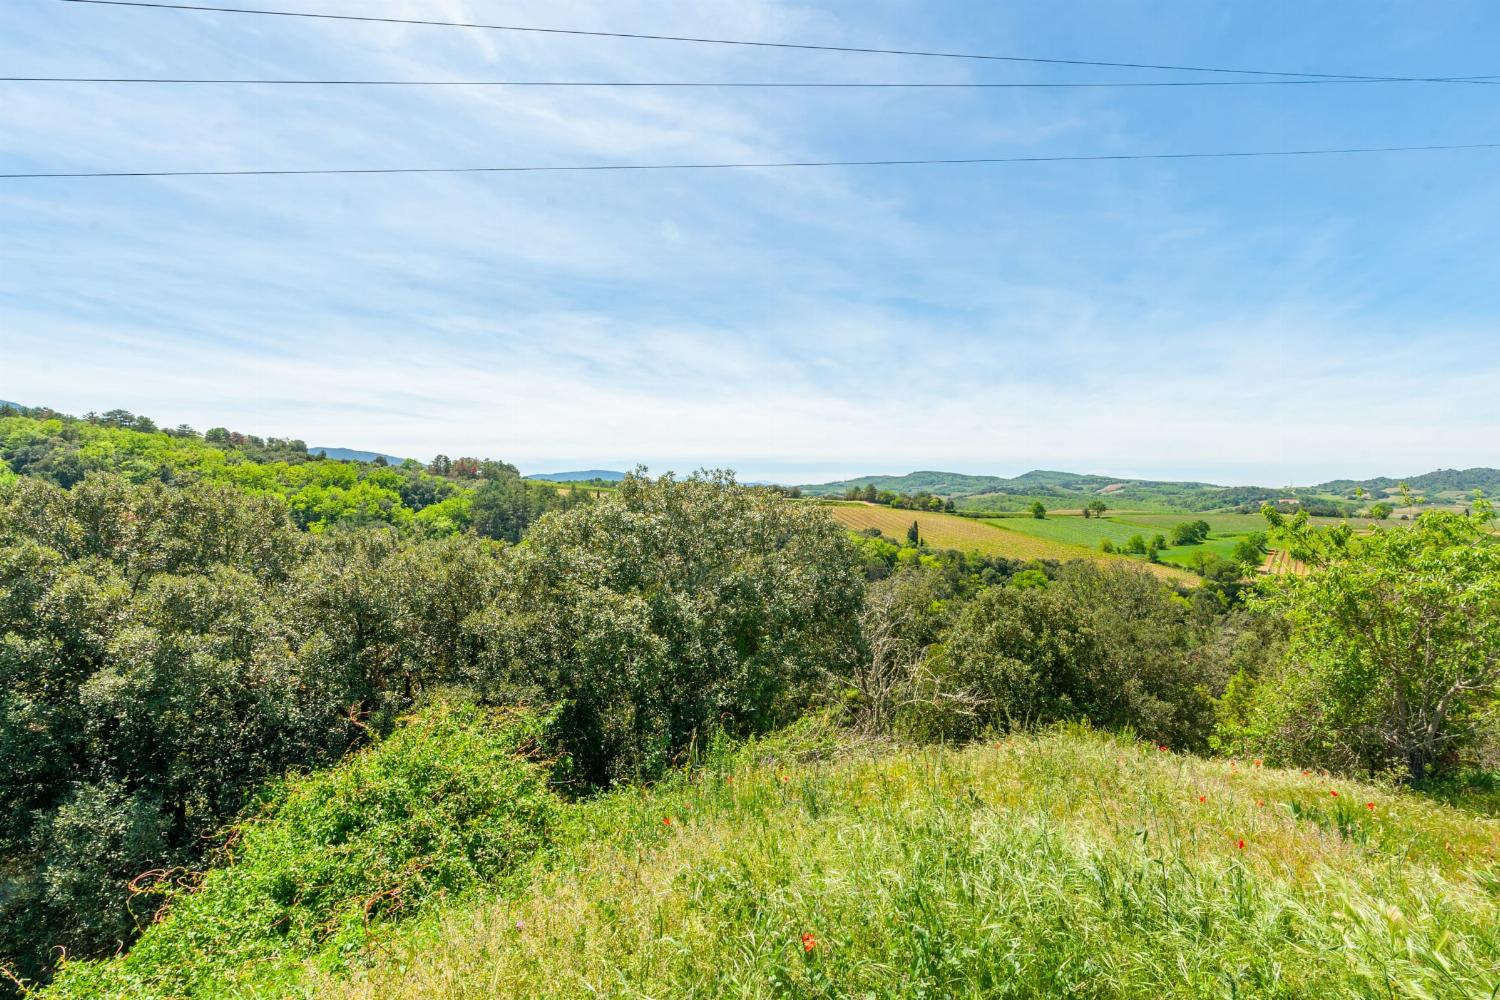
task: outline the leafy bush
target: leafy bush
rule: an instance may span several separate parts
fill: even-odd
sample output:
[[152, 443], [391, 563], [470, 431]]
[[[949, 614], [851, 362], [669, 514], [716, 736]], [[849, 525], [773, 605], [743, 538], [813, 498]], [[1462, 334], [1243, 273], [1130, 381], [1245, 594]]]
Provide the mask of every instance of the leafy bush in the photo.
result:
[[562, 804], [548, 788], [545, 769], [519, 756], [535, 745], [547, 719], [528, 714], [488, 715], [470, 706], [434, 706], [410, 720], [388, 738], [331, 769], [274, 784], [224, 849], [226, 864], [208, 872], [199, 885], [170, 891], [165, 918], [146, 932], [127, 955], [116, 961], [64, 963], [50, 993], [62, 997], [219, 995], [241, 989], [268, 990], [310, 958], [336, 967], [365, 945], [371, 926], [483, 886], [488, 890], [520, 887], [545, 851], [562, 816]]
[[54, 947], [79, 957], [114, 951], [135, 936], [128, 883], [145, 869], [197, 864], [207, 840], [241, 811], [256, 788], [292, 768], [326, 766], [372, 733], [383, 732], [426, 686], [445, 683], [473, 658], [460, 623], [490, 600], [497, 572], [495, 548], [474, 538], [423, 542], [403, 540], [383, 528], [305, 536], [290, 523], [284, 500], [206, 484], [178, 487], [93, 475], [68, 490], [24, 476], [0, 487], [0, 959], [28, 978], [42, 978]]
[[1269, 512], [1296, 556], [1313, 568], [1308, 575], [1282, 577], [1261, 607], [1286, 618], [1292, 632], [1286, 656], [1264, 675], [1237, 678], [1235, 703], [1221, 708], [1224, 741], [1277, 759], [1347, 771], [1398, 773], [1413, 781], [1460, 767], [1493, 732], [1497, 721], [1493, 706], [1500, 679], [1500, 537], [1488, 529], [1493, 511], [1480, 499], [1469, 516], [1441, 511], [1424, 512], [1409, 526], [1356, 535], [1345, 526], [1318, 532], [1308, 529], [1305, 515], [1291, 521]]
[[1067, 565], [1045, 589], [991, 588], [964, 608], [947, 639], [942, 670], [951, 702], [964, 710], [951, 712], [944, 736], [968, 738], [988, 728], [1027, 729], [1057, 721], [1084, 720], [1109, 728], [1130, 728], [1153, 740], [1186, 747], [1204, 746], [1212, 726], [1212, 704], [1208, 694], [1222, 687], [1222, 670], [1195, 652], [1211, 634], [1197, 623], [1191, 606], [1149, 574], [1081, 562]]
[[468, 628], [482, 648], [475, 684], [499, 701], [517, 695], [564, 704], [558, 735], [585, 780], [597, 784], [659, 775], [689, 742], [722, 726], [735, 733], [762, 732], [792, 720], [821, 692], [826, 672], [842, 672], [858, 657], [858, 614], [864, 589], [860, 560], [844, 530], [823, 510], [736, 486], [727, 474], [705, 474], [681, 481], [634, 474], [597, 502], [544, 518], [505, 562], [505, 577], [494, 604], [469, 620]]

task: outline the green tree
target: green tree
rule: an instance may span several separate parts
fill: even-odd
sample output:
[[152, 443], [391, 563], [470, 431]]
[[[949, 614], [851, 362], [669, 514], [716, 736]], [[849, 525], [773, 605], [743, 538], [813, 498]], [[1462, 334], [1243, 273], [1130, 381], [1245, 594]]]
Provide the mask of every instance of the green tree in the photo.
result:
[[1283, 758], [1352, 771], [1398, 770], [1417, 783], [1439, 768], [1450, 767], [1496, 723], [1490, 709], [1500, 678], [1500, 537], [1490, 530], [1494, 510], [1481, 498], [1468, 516], [1441, 511], [1424, 512], [1408, 526], [1357, 535], [1345, 525], [1323, 531], [1309, 529], [1305, 515], [1290, 519], [1269, 508], [1266, 517], [1296, 557], [1313, 567], [1308, 575], [1282, 577], [1263, 605], [1287, 618], [1292, 628], [1285, 661], [1258, 684], [1245, 728], [1253, 734], [1248, 741]]
[[1171, 544], [1175, 546], [1183, 546], [1200, 544], [1206, 540], [1210, 532], [1211, 528], [1208, 522], [1200, 519], [1194, 521], [1180, 523], [1171, 529], [1170, 538]]
[[1095, 500], [1088, 504], [1086, 510], [1092, 513], [1095, 518], [1103, 518], [1109, 509], [1109, 508], [1103, 500]]
[[1047, 513], [1047, 509], [1042, 501], [1036, 500], [1030, 505], [1029, 509], [1032, 517], [1038, 519], [1044, 519]]
[[914, 520], [907, 530], [906, 537], [908, 544], [914, 547], [920, 546], [921, 541], [919, 523]]
[[1389, 518], [1394, 510], [1393, 506], [1388, 502], [1381, 501], [1371, 505], [1367, 512], [1367, 516], [1374, 519], [1381, 520], [1385, 520]]
[[728, 473], [704, 473], [685, 480], [649, 478], [637, 470], [599, 501], [549, 516], [534, 526], [524, 545], [508, 549], [502, 590], [488, 609], [465, 620], [466, 639], [481, 646], [473, 682], [492, 697], [564, 703], [560, 736], [582, 777], [595, 784], [660, 775], [679, 752], [723, 726], [736, 733], [761, 732], [794, 719], [822, 689], [828, 674], [845, 675], [859, 655], [858, 615], [864, 588], [861, 560], [845, 530], [823, 510], [740, 487]]

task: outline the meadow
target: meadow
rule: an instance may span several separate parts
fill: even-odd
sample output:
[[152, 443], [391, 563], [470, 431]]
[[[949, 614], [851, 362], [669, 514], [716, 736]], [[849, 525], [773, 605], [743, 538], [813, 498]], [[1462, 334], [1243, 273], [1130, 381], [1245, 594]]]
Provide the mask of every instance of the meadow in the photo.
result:
[[805, 726], [797, 739], [775, 738], [652, 789], [616, 793], [582, 807], [580, 838], [565, 861], [514, 897], [453, 906], [382, 943], [351, 976], [310, 971], [301, 991], [328, 998], [631, 997], [1296, 997], [1493, 997], [1500, 950], [1499, 821], [1386, 788], [1239, 761], [1198, 759], [1076, 729], [954, 750], [847, 749], [829, 734], [809, 742]]

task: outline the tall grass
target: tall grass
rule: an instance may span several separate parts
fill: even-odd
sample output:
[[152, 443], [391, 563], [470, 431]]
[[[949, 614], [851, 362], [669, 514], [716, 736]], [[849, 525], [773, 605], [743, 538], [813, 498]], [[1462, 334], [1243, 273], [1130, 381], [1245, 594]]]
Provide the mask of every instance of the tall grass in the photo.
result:
[[305, 988], [332, 997], [1180, 997], [1494, 997], [1500, 994], [1500, 823], [1412, 795], [1240, 762], [1198, 760], [1076, 730], [964, 749], [829, 756], [826, 735], [808, 756], [795, 740], [756, 744], [737, 754], [715, 756], [690, 780], [606, 797], [576, 808], [567, 859], [510, 900], [452, 909], [410, 926], [352, 978], [313, 974]]

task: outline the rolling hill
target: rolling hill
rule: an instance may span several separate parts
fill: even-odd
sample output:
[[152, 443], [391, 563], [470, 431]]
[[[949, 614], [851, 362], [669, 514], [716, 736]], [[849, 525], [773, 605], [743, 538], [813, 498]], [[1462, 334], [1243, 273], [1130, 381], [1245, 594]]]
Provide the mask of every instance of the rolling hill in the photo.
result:
[[525, 475], [525, 479], [540, 480], [554, 482], [576, 482], [598, 480], [609, 482], [618, 482], [624, 478], [624, 473], [616, 471], [598, 469], [552, 473], [540, 473]]
[[934, 471], [919, 471], [903, 475], [875, 475], [799, 487], [809, 497], [842, 496], [851, 489], [868, 487], [899, 494], [927, 493], [954, 500], [960, 510], [1018, 511], [1037, 499], [1050, 509], [1075, 509], [1100, 499], [1116, 510], [1206, 511], [1239, 507], [1253, 508], [1264, 502], [1289, 497], [1327, 502], [1352, 501], [1359, 486], [1375, 499], [1395, 490], [1404, 481], [1415, 492], [1435, 501], [1458, 501], [1478, 488], [1491, 495], [1500, 490], [1500, 469], [1479, 467], [1465, 470], [1441, 470], [1400, 480], [1383, 477], [1364, 481], [1336, 480], [1313, 486], [1292, 487], [1226, 486], [1194, 481], [1162, 481], [1038, 469], [1013, 478]]
[[330, 459], [344, 461], [372, 462], [379, 458], [384, 458], [390, 465], [399, 465], [406, 460], [397, 456], [376, 452], [344, 448], [328, 447], [309, 447], [309, 454], [316, 455], [323, 452]]

